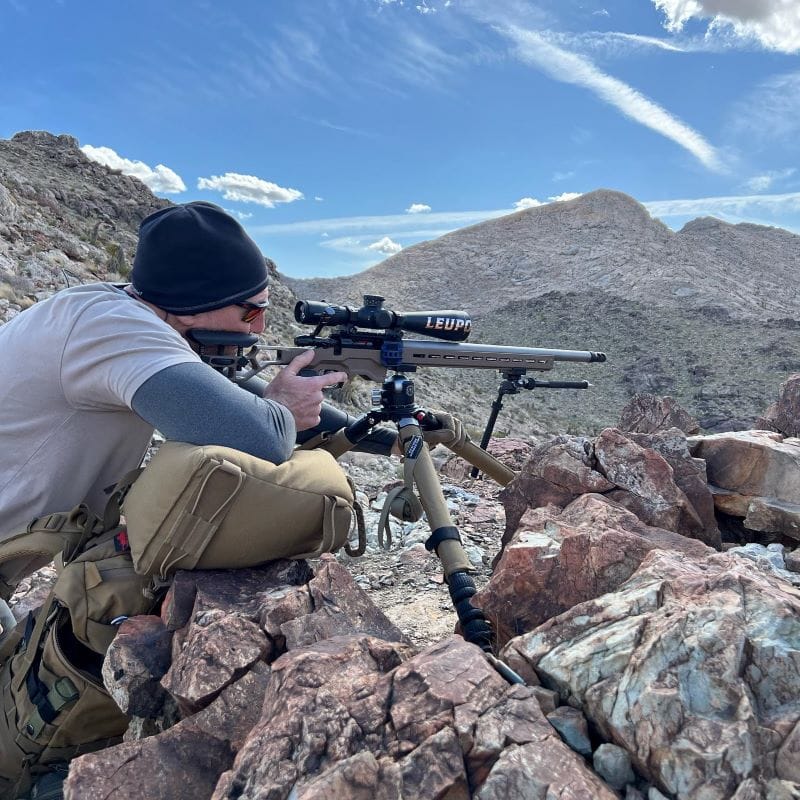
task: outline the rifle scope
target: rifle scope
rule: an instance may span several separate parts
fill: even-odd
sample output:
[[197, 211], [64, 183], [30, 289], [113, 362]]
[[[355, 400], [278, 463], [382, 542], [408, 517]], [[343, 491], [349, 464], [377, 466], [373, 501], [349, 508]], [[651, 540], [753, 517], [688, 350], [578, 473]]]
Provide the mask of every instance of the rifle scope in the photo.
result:
[[348, 325], [362, 328], [412, 332], [448, 341], [463, 342], [468, 338], [471, 328], [471, 319], [466, 312], [451, 310], [426, 311], [397, 313], [383, 307], [384, 297], [365, 294], [362, 308], [335, 305], [322, 301], [299, 301], [295, 307], [294, 314], [296, 321], [304, 324], [323, 326]]

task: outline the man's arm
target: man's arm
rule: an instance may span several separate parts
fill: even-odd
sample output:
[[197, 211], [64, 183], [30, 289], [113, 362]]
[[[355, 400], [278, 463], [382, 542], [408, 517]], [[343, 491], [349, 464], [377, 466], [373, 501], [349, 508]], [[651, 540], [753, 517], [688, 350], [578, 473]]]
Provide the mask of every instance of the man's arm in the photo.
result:
[[212, 444], [234, 448], [277, 464], [291, 457], [296, 435], [295, 422], [291, 412], [279, 403], [245, 392], [205, 364], [194, 362], [171, 366], [158, 372], [142, 384], [133, 396], [132, 405], [134, 411], [169, 439], [196, 444]]

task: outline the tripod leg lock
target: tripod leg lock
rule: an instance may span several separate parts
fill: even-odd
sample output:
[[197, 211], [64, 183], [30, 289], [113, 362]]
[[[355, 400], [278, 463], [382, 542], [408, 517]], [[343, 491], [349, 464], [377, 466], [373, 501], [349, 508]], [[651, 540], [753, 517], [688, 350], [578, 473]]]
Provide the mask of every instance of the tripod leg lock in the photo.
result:
[[474, 582], [468, 573], [461, 571], [452, 573], [447, 579], [451, 598], [457, 613], [463, 636], [466, 641], [476, 645], [488, 653], [492, 653], [492, 629], [485, 617], [482, 610], [472, 605], [470, 599], [477, 591]]
[[448, 540], [455, 540], [461, 542], [459, 531], [455, 526], [441, 526], [432, 532], [430, 537], [425, 541], [425, 548], [430, 552], [434, 552], [441, 542]]

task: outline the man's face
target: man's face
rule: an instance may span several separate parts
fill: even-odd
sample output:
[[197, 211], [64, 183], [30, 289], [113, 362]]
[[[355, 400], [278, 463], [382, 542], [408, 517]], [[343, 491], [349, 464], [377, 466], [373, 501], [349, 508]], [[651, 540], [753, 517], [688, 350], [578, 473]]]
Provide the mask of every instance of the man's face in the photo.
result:
[[[186, 317], [181, 317], [181, 321], [186, 321], [187, 330], [194, 329], [213, 330], [260, 334], [265, 330], [265, 316], [263, 310], [258, 313], [252, 321], [247, 322], [243, 319], [249, 310], [236, 305], [229, 305], [222, 308], [196, 314]], [[246, 300], [250, 303], [262, 303], [268, 300], [269, 292], [267, 288]]]

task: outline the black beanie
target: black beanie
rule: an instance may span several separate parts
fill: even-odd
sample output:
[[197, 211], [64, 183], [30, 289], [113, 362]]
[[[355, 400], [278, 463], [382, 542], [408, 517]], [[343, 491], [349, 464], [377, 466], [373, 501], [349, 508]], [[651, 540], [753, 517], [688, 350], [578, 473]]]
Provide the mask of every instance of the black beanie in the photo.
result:
[[162, 209], [146, 217], [140, 225], [139, 240], [131, 275], [132, 289], [143, 299], [170, 313], [187, 315], [217, 309], [251, 297], [268, 285], [268, 273], [264, 257], [258, 247], [236, 220], [214, 204], [202, 200]]

